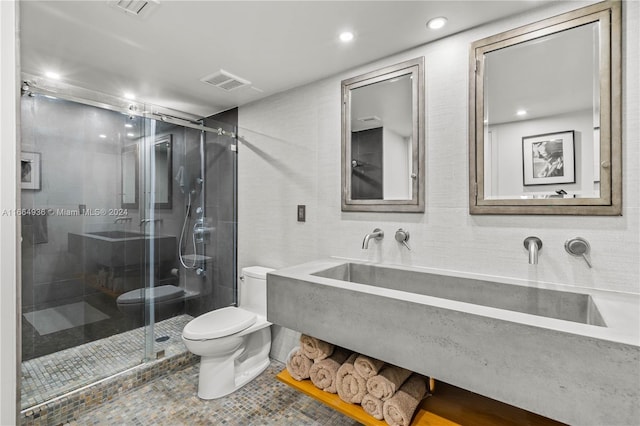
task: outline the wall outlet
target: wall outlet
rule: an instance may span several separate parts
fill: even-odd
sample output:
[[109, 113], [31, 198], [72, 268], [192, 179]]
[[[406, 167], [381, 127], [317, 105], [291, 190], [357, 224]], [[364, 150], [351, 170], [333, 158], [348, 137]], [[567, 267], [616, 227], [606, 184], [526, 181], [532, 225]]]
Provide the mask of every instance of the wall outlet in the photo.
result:
[[306, 205], [298, 205], [297, 208], [297, 221], [300, 222], [305, 222], [306, 220]]

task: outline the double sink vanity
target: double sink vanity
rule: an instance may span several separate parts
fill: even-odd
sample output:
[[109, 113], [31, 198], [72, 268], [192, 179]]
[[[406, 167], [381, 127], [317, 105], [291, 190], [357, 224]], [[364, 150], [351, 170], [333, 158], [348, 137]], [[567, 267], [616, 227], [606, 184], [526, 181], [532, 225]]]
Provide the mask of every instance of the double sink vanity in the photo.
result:
[[629, 294], [535, 282], [526, 282], [416, 267], [375, 264], [335, 258], [330, 258], [278, 270], [267, 275], [268, 321], [380, 359], [526, 410], [570, 424], [634, 424], [640, 416], [638, 379], [640, 368], [640, 295]]

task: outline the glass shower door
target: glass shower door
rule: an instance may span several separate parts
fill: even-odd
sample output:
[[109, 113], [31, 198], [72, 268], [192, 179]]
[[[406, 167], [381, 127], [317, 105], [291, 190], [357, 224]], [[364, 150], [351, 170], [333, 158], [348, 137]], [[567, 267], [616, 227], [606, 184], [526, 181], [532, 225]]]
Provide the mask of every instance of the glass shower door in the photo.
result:
[[143, 337], [135, 318], [118, 301], [120, 295], [145, 285], [143, 276], [135, 266], [144, 247], [136, 240], [137, 210], [121, 203], [124, 150], [144, 131], [142, 120], [109, 110], [58, 98], [31, 93], [22, 97], [21, 106], [22, 173], [21, 186], [22, 285], [21, 294], [22, 363], [21, 408], [27, 408], [137, 365], [143, 357]]

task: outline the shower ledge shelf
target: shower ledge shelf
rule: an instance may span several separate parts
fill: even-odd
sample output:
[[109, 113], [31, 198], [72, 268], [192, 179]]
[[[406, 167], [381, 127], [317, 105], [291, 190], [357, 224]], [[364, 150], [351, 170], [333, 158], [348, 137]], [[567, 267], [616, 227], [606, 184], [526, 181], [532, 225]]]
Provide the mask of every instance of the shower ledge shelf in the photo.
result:
[[[442, 382], [437, 382], [432, 395], [422, 401], [413, 417], [410, 426], [451, 426], [472, 424], [478, 426], [504, 426], [518, 424], [533, 424], [541, 426], [558, 426], [563, 424], [547, 418], [513, 406], [476, 394]], [[275, 377], [280, 381], [293, 388], [313, 398], [335, 410], [367, 426], [389, 426], [385, 421], [376, 419], [364, 411], [360, 405], [348, 403], [340, 399], [338, 395], [323, 391], [314, 386], [310, 380], [296, 381], [285, 368]]]
[[213, 257], [204, 255], [196, 254], [190, 254], [186, 255], [181, 255], [184, 260], [189, 262], [210, 263], [213, 261]]

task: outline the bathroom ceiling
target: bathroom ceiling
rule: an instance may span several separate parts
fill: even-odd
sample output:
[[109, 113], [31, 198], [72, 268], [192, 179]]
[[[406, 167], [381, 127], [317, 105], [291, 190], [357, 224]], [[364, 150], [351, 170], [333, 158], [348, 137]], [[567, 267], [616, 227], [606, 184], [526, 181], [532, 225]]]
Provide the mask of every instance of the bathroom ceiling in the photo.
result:
[[[57, 72], [65, 83], [118, 96], [128, 92], [136, 94], [138, 100], [202, 116], [206, 116], [333, 75], [384, 57], [475, 26], [540, 6], [544, 1], [244, 1], [168, 1], [150, 2], [147, 15], [135, 16], [119, 10], [112, 1], [21, 1], [20, 8], [21, 67], [23, 72], [42, 76], [49, 70]], [[199, 80], [221, 69], [250, 81], [250, 85], [227, 92]], [[436, 16], [447, 16], [448, 26], [438, 31], [426, 29], [426, 22]], [[339, 41], [338, 36], [344, 30], [354, 31], [356, 39], [346, 44]]]

